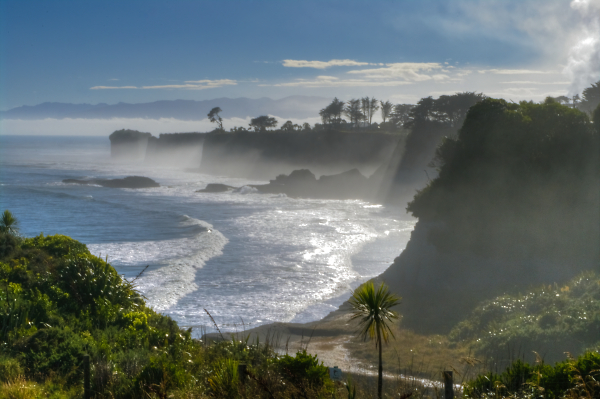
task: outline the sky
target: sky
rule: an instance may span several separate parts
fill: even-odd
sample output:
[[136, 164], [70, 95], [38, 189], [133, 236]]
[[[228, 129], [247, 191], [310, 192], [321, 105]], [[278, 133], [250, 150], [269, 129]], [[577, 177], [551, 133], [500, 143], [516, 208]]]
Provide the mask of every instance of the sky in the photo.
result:
[[342, 99], [369, 96], [398, 103], [414, 103], [423, 97], [466, 91], [474, 91], [511, 100], [543, 100], [547, 95], [574, 95], [600, 78], [600, 0], [384, 0], [364, 1], [344, 0], [184, 1], [122, 0], [118, 1], [0, 0], [0, 110], [46, 102], [87, 103], [133, 103], [180, 99], [202, 100], [222, 97], [281, 98], [293, 95], [308, 95]]

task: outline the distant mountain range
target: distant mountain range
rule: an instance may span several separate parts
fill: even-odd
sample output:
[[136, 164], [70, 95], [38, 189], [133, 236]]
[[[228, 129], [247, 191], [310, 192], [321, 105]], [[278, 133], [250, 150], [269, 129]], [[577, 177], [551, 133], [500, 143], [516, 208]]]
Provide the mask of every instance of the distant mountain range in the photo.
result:
[[163, 118], [172, 118], [180, 120], [201, 120], [206, 118], [209, 111], [213, 108], [219, 106], [222, 110], [221, 117], [225, 119], [235, 117], [244, 118], [270, 114], [283, 118], [296, 118], [301, 119], [318, 116], [319, 111], [330, 103], [332, 99], [310, 96], [292, 96], [277, 100], [265, 97], [257, 99], [241, 98], [221, 98], [201, 101], [187, 100], [165, 100], [146, 103], [131, 104], [122, 102], [111, 105], [103, 103], [94, 105], [90, 104], [77, 104], [48, 102], [33, 106], [21, 106], [5, 111], [0, 111], [0, 119], [22, 119], [31, 120], [51, 118], [56, 119], [74, 118], [95, 119], [130, 118], [158, 119]]

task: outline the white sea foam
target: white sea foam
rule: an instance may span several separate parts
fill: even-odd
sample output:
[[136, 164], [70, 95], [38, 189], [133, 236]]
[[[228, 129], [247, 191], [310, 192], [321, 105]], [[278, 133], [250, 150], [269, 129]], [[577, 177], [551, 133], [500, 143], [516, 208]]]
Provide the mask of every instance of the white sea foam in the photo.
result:
[[244, 195], [249, 194], [253, 194], [258, 193], [258, 189], [254, 188], [256, 187], [252, 187], [245, 185], [241, 187], [233, 190], [232, 193], [240, 194]]
[[[404, 211], [358, 201], [295, 199], [283, 195], [259, 194], [249, 186], [266, 182], [210, 176], [168, 168], [156, 168], [149, 165], [116, 165], [108, 161], [91, 163], [83, 157], [71, 157], [67, 163], [55, 158], [64, 152], [64, 140], [54, 147], [41, 143], [34, 148], [22, 146], [27, 152], [12, 148], [0, 159], [0, 163], [10, 166], [0, 178], [3, 190], [0, 205], [20, 216], [23, 234], [31, 236], [41, 232], [67, 234], [87, 244], [93, 254], [107, 256], [109, 262], [129, 278], [135, 277], [146, 265], [151, 265], [136, 282], [151, 306], [173, 317], [183, 327], [211, 325], [202, 308], [208, 309], [224, 331], [235, 329], [241, 318], [249, 326], [276, 321], [310, 321], [324, 316], [344, 301], [356, 285], [384, 271], [405, 246], [415, 221], [403, 218]], [[115, 178], [129, 175], [147, 176], [160, 183], [161, 187], [136, 190], [61, 184], [63, 178]], [[209, 183], [221, 183], [240, 188], [238, 193], [197, 193]], [[73, 154], [82, 152], [74, 147]]]
[[149, 305], [159, 311], [164, 310], [175, 305], [180, 298], [198, 289], [195, 279], [197, 269], [202, 268], [209, 259], [221, 255], [222, 251], [228, 240], [211, 225], [203, 221], [183, 215], [182, 227], [196, 227], [199, 231], [194, 237], [159, 241], [125, 242], [87, 245], [91, 252], [101, 254], [110, 254], [110, 261], [118, 265], [121, 272], [128, 266], [141, 266], [146, 264], [153, 265], [136, 280], [137, 287], [148, 299]]

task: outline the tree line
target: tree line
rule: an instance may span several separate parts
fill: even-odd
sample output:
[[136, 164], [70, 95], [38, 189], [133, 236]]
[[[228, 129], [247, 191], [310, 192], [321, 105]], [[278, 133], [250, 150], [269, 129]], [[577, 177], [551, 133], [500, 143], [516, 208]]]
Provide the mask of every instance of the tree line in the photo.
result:
[[[290, 120], [282, 124], [279, 130], [286, 132], [297, 131], [307, 131], [333, 128], [356, 129], [371, 129], [375, 128], [391, 131], [403, 128], [414, 128], [415, 124], [425, 121], [440, 123], [455, 128], [460, 127], [470, 107], [486, 98], [484, 94], [472, 92], [463, 92], [450, 95], [443, 95], [436, 99], [430, 96], [423, 98], [416, 104], [394, 104], [389, 101], [378, 100], [374, 97], [353, 98], [347, 101], [342, 101], [335, 97], [329, 105], [319, 111], [322, 124], [315, 124], [312, 128], [309, 123], [295, 124]], [[559, 103], [591, 114], [600, 102], [600, 80], [584, 90], [581, 95], [549, 97]], [[263, 115], [252, 119], [247, 128], [242, 126], [230, 129], [231, 132], [246, 132], [250, 131], [263, 132], [277, 127], [278, 121], [273, 117]], [[210, 122], [215, 123], [218, 131], [224, 131], [222, 118], [218, 115], [222, 112], [221, 107], [214, 107], [207, 115]], [[379, 110], [382, 123], [372, 123]]]

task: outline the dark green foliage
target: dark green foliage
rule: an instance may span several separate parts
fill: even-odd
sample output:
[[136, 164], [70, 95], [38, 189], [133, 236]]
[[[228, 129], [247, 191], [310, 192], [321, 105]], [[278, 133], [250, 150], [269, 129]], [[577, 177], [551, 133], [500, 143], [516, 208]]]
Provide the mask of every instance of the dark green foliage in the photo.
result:
[[596, 108], [593, 113], [592, 118], [594, 124], [594, 128], [599, 136], [600, 136], [600, 103]]
[[319, 114], [321, 118], [324, 125], [331, 124], [338, 124], [342, 121], [341, 117], [344, 111], [345, 102], [338, 100], [337, 96], [328, 106], [320, 110]]
[[[597, 187], [600, 176], [598, 139], [586, 114], [555, 102], [510, 104], [502, 100], [487, 99], [472, 107], [457, 138], [446, 138], [437, 151], [436, 163], [439, 167], [439, 177], [417, 194], [406, 209], [421, 220], [443, 222], [431, 235], [431, 241], [441, 250], [463, 251], [489, 256], [522, 258], [541, 254], [556, 259], [598, 259], [600, 204]], [[577, 266], [584, 267], [584, 261]]]
[[13, 235], [18, 235], [18, 221], [12, 214], [9, 210], [5, 210], [0, 216], [0, 233], [8, 234]]
[[582, 110], [591, 114], [595, 108], [597, 108], [600, 104], [600, 81], [594, 83], [589, 87], [583, 90], [582, 95], [582, 101], [578, 104], [578, 108]]
[[297, 386], [301, 386], [307, 384], [312, 387], [319, 387], [323, 386], [328, 382], [329, 376], [328, 368], [319, 363], [317, 356], [308, 354], [305, 349], [297, 352], [295, 357], [285, 355], [277, 360], [277, 366], [284, 378]]
[[64, 235], [45, 236], [42, 234], [32, 238], [26, 238], [21, 246], [23, 250], [33, 249], [33, 248], [44, 251], [50, 256], [58, 258], [71, 254], [71, 255], [84, 254], [90, 254], [85, 245]]
[[134, 386], [146, 391], [155, 392], [164, 392], [183, 387], [188, 383], [191, 378], [190, 373], [184, 368], [182, 363], [178, 363], [168, 356], [163, 356], [151, 358], [141, 371], [135, 381]]
[[[84, 355], [90, 355], [92, 391], [96, 397], [140, 398], [145, 397], [170, 397], [178, 392], [193, 397], [209, 394], [215, 397], [295, 397], [316, 398], [332, 392], [327, 370], [315, 357], [303, 352], [294, 357], [284, 357], [280, 361], [270, 346], [250, 342], [250, 337], [208, 344], [191, 338], [191, 330], [182, 331], [176, 322], [149, 309], [130, 283], [122, 279], [107, 262], [90, 254], [85, 245], [65, 236], [42, 236], [24, 239], [0, 232], [0, 243], [5, 242], [0, 259], [0, 381], [10, 383], [23, 377], [44, 384], [46, 392], [69, 395], [81, 388], [83, 375], [82, 362]], [[240, 384], [237, 367], [243, 361], [252, 377], [244, 385]], [[0, 398], [8, 392], [0, 383]]]
[[9, 382], [14, 380], [23, 374], [22, 368], [20, 364], [16, 359], [8, 357], [0, 356], [0, 383], [4, 383]]
[[562, 287], [556, 285], [539, 287], [523, 295], [505, 295], [484, 303], [477, 307], [472, 314], [453, 329], [450, 335], [451, 341], [467, 343], [472, 346], [477, 355], [499, 361], [526, 353], [529, 358], [533, 350], [544, 356], [545, 360], [553, 362], [564, 358], [564, 352], [580, 353], [600, 343], [600, 278], [592, 273], [587, 273], [572, 280]]
[[12, 234], [8, 234], [0, 232], [0, 259], [6, 258], [11, 256], [17, 248], [19, 248], [21, 243], [21, 239], [19, 237]]
[[267, 128], [272, 128], [276, 127], [277, 123], [278, 123], [276, 119], [272, 117], [266, 116], [259, 116], [259, 117], [251, 119], [249, 126], [259, 133], [259, 131], [263, 132], [267, 130]]
[[532, 366], [519, 360], [514, 361], [505, 371], [499, 374], [491, 372], [478, 376], [475, 380], [467, 382], [464, 386], [464, 397], [469, 398], [478, 398], [495, 395], [497, 397], [510, 397], [531, 395], [533, 397], [556, 398], [563, 397], [580, 397], [583, 382], [587, 382], [588, 391], [586, 397], [597, 398], [600, 393], [600, 387], [596, 382], [600, 368], [600, 353], [594, 351], [588, 352], [576, 359], [568, 359], [551, 366], [542, 362]]
[[485, 95], [472, 92], [465, 92], [452, 95], [443, 95], [436, 99], [429, 97], [421, 99], [416, 106], [410, 108], [405, 126], [411, 129], [420, 123], [428, 121], [459, 128], [461, 126], [466, 116], [469, 109], [475, 104], [486, 98]]
[[17, 354], [21, 362], [30, 373], [44, 375], [57, 374], [66, 379], [70, 383], [74, 383], [78, 381], [82, 378], [82, 369], [80, 365], [83, 358], [89, 348], [88, 344], [84, 338], [67, 327], [62, 328], [47, 328], [41, 329], [29, 336], [25, 336], [14, 343], [12, 349], [13, 353]]
[[465, 92], [452, 95], [444, 95], [436, 99], [429, 97], [421, 99], [416, 106], [398, 106], [398, 116], [392, 115], [392, 120], [404, 120], [404, 126], [411, 129], [406, 139], [405, 150], [400, 166], [401, 171], [418, 171], [418, 176], [421, 176], [422, 171], [432, 160], [436, 148], [444, 137], [451, 137], [455, 135], [457, 130], [461, 126], [470, 107], [484, 99], [484, 95], [471, 92]]

